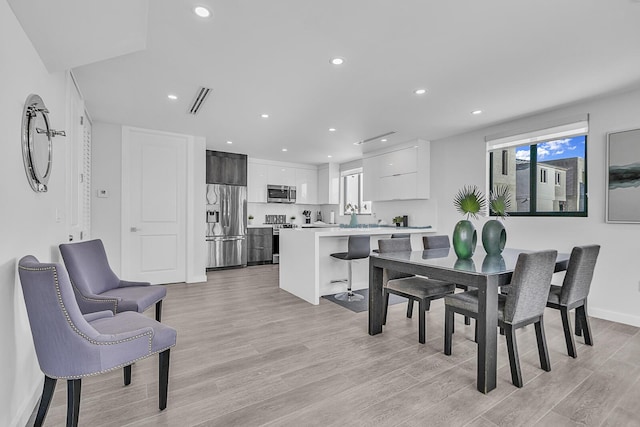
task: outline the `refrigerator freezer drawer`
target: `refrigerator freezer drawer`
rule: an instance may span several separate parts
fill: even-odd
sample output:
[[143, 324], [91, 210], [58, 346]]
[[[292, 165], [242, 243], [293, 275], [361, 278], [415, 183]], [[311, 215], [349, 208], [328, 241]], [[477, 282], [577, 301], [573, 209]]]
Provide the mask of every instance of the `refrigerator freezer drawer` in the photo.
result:
[[247, 266], [247, 244], [245, 236], [236, 236], [234, 237], [220, 237], [207, 239], [208, 255], [207, 264], [207, 268], [216, 268], [236, 266]]

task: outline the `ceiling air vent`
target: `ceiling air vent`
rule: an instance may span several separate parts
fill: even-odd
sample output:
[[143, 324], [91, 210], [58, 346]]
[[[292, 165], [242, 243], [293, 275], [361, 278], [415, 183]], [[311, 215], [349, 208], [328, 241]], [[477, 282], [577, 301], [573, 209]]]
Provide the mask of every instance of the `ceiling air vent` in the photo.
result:
[[354, 145], [360, 145], [375, 141], [385, 137], [396, 133], [396, 131], [392, 131], [376, 136], [360, 141], [354, 143]]
[[197, 91], [193, 101], [190, 106], [188, 110], [188, 114], [194, 115], [198, 114], [204, 103], [212, 89], [204, 87], [200, 87]]

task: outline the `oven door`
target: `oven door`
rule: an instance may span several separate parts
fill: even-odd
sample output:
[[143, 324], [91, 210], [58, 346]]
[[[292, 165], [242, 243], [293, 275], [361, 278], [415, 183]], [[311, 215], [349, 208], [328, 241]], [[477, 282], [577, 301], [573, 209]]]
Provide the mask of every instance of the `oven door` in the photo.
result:
[[289, 186], [281, 186], [267, 185], [267, 202], [272, 203], [289, 203]]

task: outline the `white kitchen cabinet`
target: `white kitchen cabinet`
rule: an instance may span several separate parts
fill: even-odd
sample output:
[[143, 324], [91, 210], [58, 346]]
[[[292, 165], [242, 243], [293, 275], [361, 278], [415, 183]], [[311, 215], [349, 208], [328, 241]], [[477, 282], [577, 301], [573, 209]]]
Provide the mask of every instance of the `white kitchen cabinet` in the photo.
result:
[[386, 150], [368, 154], [363, 160], [364, 194], [364, 199], [374, 201], [428, 199], [430, 195], [430, 142], [418, 140], [413, 142], [390, 148]]
[[339, 170], [339, 165], [335, 163], [329, 163], [319, 167], [318, 172], [318, 191], [317, 204], [339, 204], [339, 185], [340, 181]]
[[318, 178], [317, 170], [298, 168], [294, 168], [295, 176], [295, 184], [297, 193], [296, 196], [296, 204], [318, 204], [317, 198]]
[[266, 203], [267, 199], [267, 189], [268, 179], [267, 174], [268, 168], [266, 164], [256, 163], [249, 160], [248, 164], [247, 189], [248, 202], [262, 203]]
[[281, 185], [294, 186], [296, 181], [295, 172], [295, 168], [286, 166], [268, 165], [267, 173], [268, 185]]

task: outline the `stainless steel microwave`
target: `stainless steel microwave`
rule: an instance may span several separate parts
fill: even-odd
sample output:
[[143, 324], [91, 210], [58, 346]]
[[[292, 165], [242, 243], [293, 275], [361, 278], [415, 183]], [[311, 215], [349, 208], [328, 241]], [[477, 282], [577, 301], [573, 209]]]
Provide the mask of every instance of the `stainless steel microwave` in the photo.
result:
[[296, 203], [296, 186], [271, 185], [267, 185], [267, 203]]

